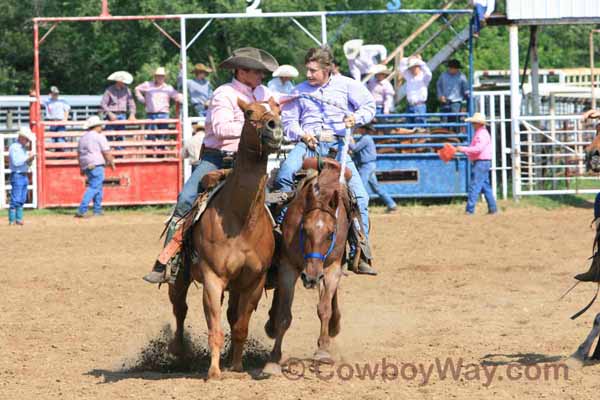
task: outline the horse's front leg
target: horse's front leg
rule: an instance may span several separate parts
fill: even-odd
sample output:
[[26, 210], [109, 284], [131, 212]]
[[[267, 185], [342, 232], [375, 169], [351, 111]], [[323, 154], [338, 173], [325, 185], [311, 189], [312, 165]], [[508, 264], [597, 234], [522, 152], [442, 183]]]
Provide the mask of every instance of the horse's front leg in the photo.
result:
[[336, 322], [331, 317], [339, 318], [337, 315], [333, 316], [333, 299], [336, 294], [341, 276], [341, 267], [339, 263], [335, 263], [325, 269], [325, 276], [319, 287], [319, 303], [317, 307], [317, 311], [321, 324], [320, 335], [318, 341], [318, 349], [314, 357], [317, 360], [331, 360], [329, 349], [332, 335], [330, 335], [330, 323]]
[[221, 303], [225, 284], [208, 266], [203, 265], [203, 306], [208, 329], [208, 342], [211, 354], [211, 362], [208, 374], [208, 379], [216, 379], [220, 378], [221, 374], [219, 363], [220, 355], [224, 342], [224, 336], [221, 325]]
[[169, 351], [173, 354], [179, 357], [183, 356], [184, 350], [184, 322], [187, 314], [188, 308], [186, 301], [188, 291], [191, 281], [188, 275], [182, 271], [178, 276], [174, 284], [169, 284], [169, 297], [172, 304], [173, 312], [176, 319], [176, 331], [173, 339], [169, 344]]
[[[299, 274], [297, 270], [287, 261], [282, 261], [279, 267], [278, 276], [278, 284], [275, 296], [270, 314], [270, 319], [266, 325], [272, 327], [272, 332], [275, 338], [275, 342], [268, 361], [263, 370], [264, 373], [275, 375], [281, 374], [281, 368], [280, 363], [282, 356], [282, 344], [284, 335], [290, 326], [292, 321], [292, 313], [291, 309], [294, 297], [295, 287]], [[277, 307], [274, 311], [272, 307]]]

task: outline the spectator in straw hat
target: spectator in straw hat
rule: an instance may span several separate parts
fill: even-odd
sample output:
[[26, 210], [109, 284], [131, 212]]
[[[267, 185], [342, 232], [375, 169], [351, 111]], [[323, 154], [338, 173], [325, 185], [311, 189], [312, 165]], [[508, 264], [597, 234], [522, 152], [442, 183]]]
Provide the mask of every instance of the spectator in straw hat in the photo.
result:
[[298, 70], [294, 67], [290, 65], [282, 65], [278, 67], [272, 75], [273, 79], [268, 82], [267, 86], [271, 91], [285, 95], [289, 95], [293, 90], [295, 84], [291, 80], [299, 75]]
[[[403, 58], [400, 63], [399, 69], [406, 82], [406, 97], [409, 105], [407, 109], [407, 113], [412, 114], [423, 114], [427, 113], [427, 109], [426, 104], [428, 96], [428, 86], [432, 78], [432, 74], [429, 68], [420, 55], [415, 57]], [[406, 122], [413, 123], [422, 124], [426, 122], [425, 116], [419, 116], [412, 118], [408, 118]]]
[[[208, 105], [213, 92], [212, 86], [208, 79], [208, 75], [214, 71], [203, 63], [199, 63], [194, 66], [192, 72], [195, 79], [187, 79], [187, 88], [190, 98], [190, 102], [195, 110], [197, 115], [205, 118]], [[182, 87], [183, 78], [180, 71], [177, 82], [178, 88], [180, 91]]]
[[488, 212], [494, 215], [497, 211], [497, 206], [494, 193], [493, 193], [490, 182], [490, 175], [493, 146], [490, 135], [486, 128], [486, 120], [484, 115], [480, 113], [476, 113], [471, 117], [465, 119], [465, 122], [470, 122], [473, 126], [475, 133], [469, 146], [458, 146], [457, 151], [466, 154], [470, 161], [472, 161], [471, 176], [466, 209], [466, 213], [470, 215], [474, 214], [476, 204], [480, 194], [483, 193], [488, 205]]
[[379, 114], [389, 114], [394, 106], [394, 89], [387, 77], [393, 72], [383, 65], [379, 64], [372, 67], [369, 71], [370, 74], [374, 74], [374, 77], [369, 80], [367, 87], [375, 99], [376, 105], [376, 112]]
[[29, 181], [28, 176], [29, 168], [32, 162], [35, 158], [34, 152], [27, 150], [33, 139], [33, 135], [28, 127], [23, 127], [19, 130], [17, 141], [9, 146], [9, 167], [11, 171], [10, 179], [11, 185], [11, 193], [9, 211], [9, 225], [17, 224], [18, 225], [23, 225], [23, 206], [26, 201], [27, 197]]
[[[145, 104], [145, 109], [147, 117], [152, 120], [163, 119], [169, 118], [170, 101], [173, 100], [182, 103], [182, 95], [176, 91], [173, 87], [166, 82], [166, 71], [164, 67], [158, 67], [154, 73], [154, 80], [145, 82], [135, 87], [135, 93], [136, 97], [141, 103]], [[149, 125], [149, 129], [166, 129], [169, 127], [165, 124]], [[152, 139], [159, 140], [163, 139], [163, 135], [157, 135]]]
[[92, 116], [85, 121], [84, 128], [88, 131], [79, 139], [78, 150], [78, 157], [81, 174], [86, 176], [88, 187], [84, 194], [78, 210], [75, 217], [80, 218], [86, 218], [89, 204], [93, 199], [93, 211], [95, 216], [102, 216], [102, 204], [104, 173], [105, 164], [109, 164], [114, 171], [115, 165], [113, 157], [110, 152], [110, 147], [105, 136], [101, 134], [103, 126], [102, 120], [97, 116]]
[[[49, 97], [41, 103], [45, 109], [45, 120], [55, 122], [67, 121], [69, 116], [70, 106], [67, 102], [59, 98], [60, 92], [57, 86], [51, 86]], [[66, 125], [55, 125], [47, 127], [49, 132], [62, 132], [66, 130]], [[64, 137], [52, 137], [51, 140], [55, 143], [63, 143], [67, 141]]]
[[[109, 121], [128, 120], [135, 120], [136, 106], [134, 98], [131, 91], [128, 87], [133, 81], [132, 75], [125, 71], [118, 71], [111, 74], [106, 80], [115, 82], [106, 89], [101, 102], [101, 108], [105, 115], [105, 119]], [[125, 129], [125, 125], [108, 125], [105, 130], [121, 130]]]
[[[238, 105], [238, 98], [248, 103], [259, 101], [266, 101], [277, 96], [262, 84], [265, 74], [274, 72], [279, 66], [275, 58], [267, 52], [256, 48], [247, 47], [234, 50], [232, 55], [220, 64], [219, 68], [233, 71], [232, 81], [217, 88], [214, 92], [210, 102], [205, 123], [205, 135], [201, 154], [199, 162], [178, 196], [172, 219], [167, 229], [165, 243], [165, 247], [170, 248], [167, 244], [172, 240], [177, 228], [177, 221], [189, 211], [197, 198], [202, 177], [209, 172], [217, 169], [224, 168], [226, 159], [230, 158], [237, 151], [244, 122], [244, 113]], [[166, 265], [157, 259], [152, 271], [143, 278], [150, 283], [157, 283], [166, 282]], [[178, 257], [171, 254], [167, 254], [168, 259]], [[178, 264], [177, 259], [173, 264]]]
[[343, 50], [348, 63], [350, 76], [356, 80], [360, 81], [363, 75], [367, 74], [370, 69], [375, 65], [385, 60], [387, 56], [387, 49], [382, 45], [376, 44], [368, 45], [364, 45], [364, 41], [360, 39], [354, 39], [344, 43]]

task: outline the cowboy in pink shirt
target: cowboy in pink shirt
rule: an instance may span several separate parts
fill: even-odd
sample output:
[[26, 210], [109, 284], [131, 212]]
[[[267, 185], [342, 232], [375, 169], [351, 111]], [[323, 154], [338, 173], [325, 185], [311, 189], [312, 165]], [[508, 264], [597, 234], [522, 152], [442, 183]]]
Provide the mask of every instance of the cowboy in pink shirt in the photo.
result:
[[[234, 50], [233, 55], [221, 63], [219, 68], [234, 70], [234, 76], [231, 82], [223, 85], [215, 90], [209, 104], [205, 125], [206, 133], [203, 144], [200, 161], [190, 177], [186, 182], [178, 198], [172, 221], [167, 230], [165, 245], [167, 249], [174, 246], [167, 246], [175, 234], [177, 227], [177, 221], [189, 211], [197, 198], [201, 179], [210, 171], [224, 168], [224, 160], [237, 151], [244, 121], [244, 115], [237, 103], [238, 98], [246, 102], [267, 101], [270, 97], [277, 98], [262, 82], [266, 73], [275, 71], [279, 66], [275, 58], [265, 51], [250, 47]], [[164, 259], [161, 254], [155, 264], [151, 273], [145, 276], [144, 280], [151, 283], [161, 283], [166, 281], [166, 265], [160, 261]], [[179, 255], [172, 257], [169, 253], [168, 259], [175, 260]], [[178, 264], [179, 261], [171, 261]]]
[[386, 78], [392, 71], [383, 65], [379, 64], [372, 67], [369, 72], [370, 73], [374, 74], [374, 77], [368, 81], [367, 86], [368, 89], [374, 97], [376, 104], [376, 112], [378, 113], [389, 114], [394, 106], [394, 96], [395, 92], [393, 86]]
[[177, 92], [173, 87], [165, 82], [166, 71], [163, 67], [159, 67], [155, 72], [154, 77], [154, 81], [147, 81], [135, 87], [135, 93], [136, 97], [141, 103], [145, 104], [145, 110], [148, 115], [160, 113], [169, 113], [170, 103], [171, 99], [181, 103], [182, 101], [182, 95]]
[[471, 117], [465, 119], [465, 122], [471, 122], [475, 131], [475, 134], [469, 146], [458, 146], [457, 151], [465, 153], [472, 162], [468, 196], [466, 208], [466, 213], [470, 215], [475, 213], [475, 206], [480, 194], [483, 193], [488, 205], [488, 212], [494, 215], [497, 211], [497, 207], [495, 197], [491, 187], [490, 180], [491, 163], [493, 147], [490, 135], [486, 128], [486, 123], [485, 116], [480, 113], [476, 113]]

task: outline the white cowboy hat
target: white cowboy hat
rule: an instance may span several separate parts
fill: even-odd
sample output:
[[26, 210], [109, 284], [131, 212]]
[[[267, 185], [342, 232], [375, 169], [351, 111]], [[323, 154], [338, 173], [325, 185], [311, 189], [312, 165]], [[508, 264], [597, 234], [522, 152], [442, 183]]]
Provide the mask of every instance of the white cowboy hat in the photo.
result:
[[352, 60], [359, 56], [360, 48], [361, 48], [364, 42], [362, 39], [354, 39], [348, 41], [344, 43], [343, 48], [344, 53], [346, 57], [348, 60]]
[[408, 59], [407, 68], [409, 69], [416, 66], [420, 66], [422, 61], [416, 58], [412, 57]]
[[101, 126], [103, 125], [103, 121], [97, 116], [90, 116], [85, 122], [83, 126], [86, 130], [90, 129], [94, 127]]
[[18, 132], [18, 137], [23, 137], [27, 139], [28, 141], [32, 142], [33, 140], [33, 134], [30, 129], [29, 127], [21, 127]]
[[50, 93], [54, 94], [58, 94], [60, 93], [59, 89], [55, 86], [51, 86], [50, 91]]
[[294, 67], [290, 65], [281, 65], [273, 72], [272, 76], [275, 77], [283, 77], [296, 78], [299, 74], [298, 70]]
[[387, 66], [380, 64], [376, 64], [378, 65], [374, 65], [369, 69], [368, 73], [371, 74], [375, 75], [380, 74], [391, 74], [392, 72], [391, 70], [386, 67]]
[[164, 76], [166, 75], [166, 71], [164, 67], [159, 67], [155, 70], [154, 74], [155, 76], [157, 75]]
[[109, 81], [121, 82], [127, 85], [131, 84], [133, 82], [133, 78], [131, 74], [125, 71], [117, 71], [113, 73], [106, 79]]
[[469, 122], [473, 123], [482, 124], [484, 125], [487, 124], [486, 119], [484, 114], [480, 113], [474, 113], [472, 117], [465, 118], [465, 122]]

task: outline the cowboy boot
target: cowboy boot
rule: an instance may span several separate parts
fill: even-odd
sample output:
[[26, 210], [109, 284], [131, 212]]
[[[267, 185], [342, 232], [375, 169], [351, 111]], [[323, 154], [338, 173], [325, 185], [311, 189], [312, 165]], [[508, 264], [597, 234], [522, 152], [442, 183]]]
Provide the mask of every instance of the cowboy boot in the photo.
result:
[[23, 207], [18, 207], [17, 206], [15, 215], [16, 217], [16, 224], [19, 225], [24, 225], [23, 218]]
[[166, 234], [165, 243], [163, 250], [156, 261], [151, 272], [143, 277], [144, 280], [148, 282], [153, 284], [157, 284], [164, 283], [168, 281], [166, 270], [168, 259], [168, 257], [165, 261], [164, 257], [161, 257], [166, 249], [170, 249], [170, 245], [175, 234], [177, 230], [177, 224], [175, 220], [171, 220], [169, 223]]
[[580, 281], [585, 282], [600, 282], [600, 262], [598, 259], [597, 255], [595, 255], [592, 261], [592, 263], [588, 271], [576, 275], [574, 278]]

